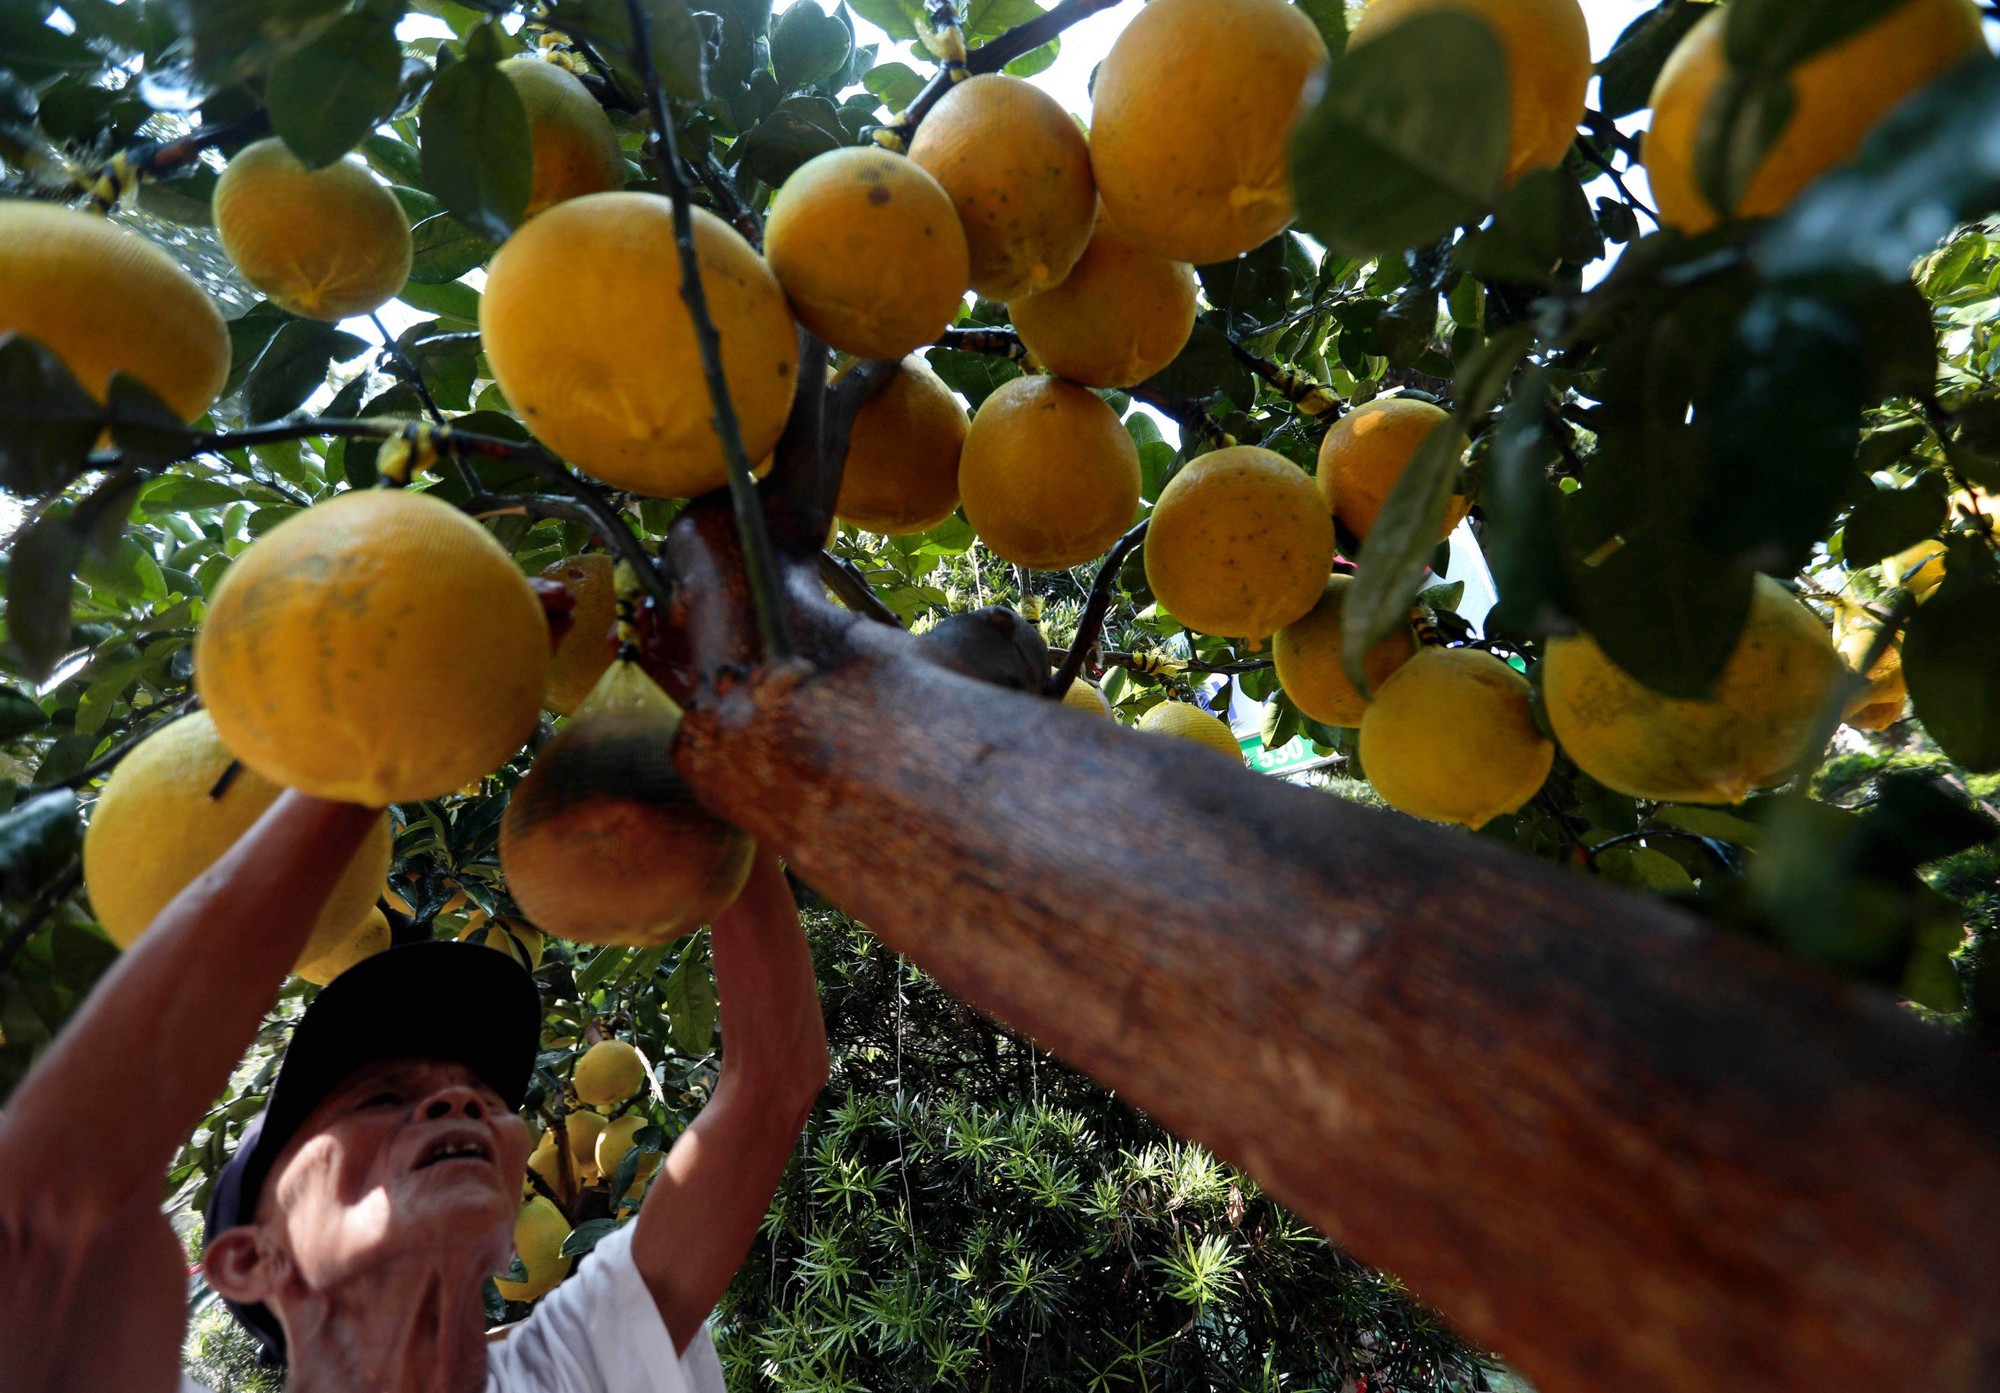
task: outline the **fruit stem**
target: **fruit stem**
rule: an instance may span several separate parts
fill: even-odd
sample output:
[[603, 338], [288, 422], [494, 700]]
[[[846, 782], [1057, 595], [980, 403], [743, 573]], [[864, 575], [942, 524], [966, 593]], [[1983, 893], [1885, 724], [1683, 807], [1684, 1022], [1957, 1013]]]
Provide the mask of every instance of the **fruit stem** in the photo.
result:
[[649, 20], [641, 0], [626, 0], [633, 38], [633, 57], [642, 75], [662, 157], [658, 162], [668, 185], [681, 270], [681, 293], [693, 323], [713, 411], [712, 422], [725, 456], [732, 509], [743, 549], [748, 583], [768, 666], [790, 665], [797, 654], [786, 615], [773, 551], [723, 370], [720, 339], [709, 312], [694, 239], [690, 196], [663, 87], [652, 58]]
[[1045, 683], [1044, 694], [1052, 699], [1061, 700], [1078, 676], [1089, 653], [1097, 644], [1105, 617], [1112, 602], [1112, 590], [1118, 573], [1127, 555], [1145, 539], [1150, 522], [1149, 518], [1136, 524], [1117, 541], [1106, 555], [1095, 578], [1085, 607], [1078, 621], [1075, 638], [1057, 670]]
[[79, 885], [82, 877], [81, 859], [79, 858], [45, 890], [4, 943], [0, 943], [0, 970], [4, 970], [60, 904], [66, 901]]

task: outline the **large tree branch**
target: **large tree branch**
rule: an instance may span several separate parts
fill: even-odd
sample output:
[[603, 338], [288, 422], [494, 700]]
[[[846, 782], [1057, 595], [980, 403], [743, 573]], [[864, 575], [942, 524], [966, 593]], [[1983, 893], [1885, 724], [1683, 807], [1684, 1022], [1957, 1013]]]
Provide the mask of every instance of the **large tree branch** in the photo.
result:
[[[1912, 1022], [1890, 1001], [1648, 900], [1554, 870], [1514, 851], [1258, 776], [1184, 743], [1130, 731], [938, 670], [908, 637], [810, 602], [793, 589], [802, 638], [821, 672], [800, 684], [709, 684], [680, 728], [675, 760], [705, 804], [779, 850], [808, 882], [946, 985], [1247, 1172], [1357, 1256], [1395, 1272], [1473, 1337], [1507, 1354], [1547, 1393], [1806, 1390], [1875, 1385], [1966, 1393], [1991, 1387], [2000, 1352], [2000, 1079], [1969, 1041]], [[704, 668], [741, 648], [744, 612], [725, 533], [693, 509], [672, 533]]]

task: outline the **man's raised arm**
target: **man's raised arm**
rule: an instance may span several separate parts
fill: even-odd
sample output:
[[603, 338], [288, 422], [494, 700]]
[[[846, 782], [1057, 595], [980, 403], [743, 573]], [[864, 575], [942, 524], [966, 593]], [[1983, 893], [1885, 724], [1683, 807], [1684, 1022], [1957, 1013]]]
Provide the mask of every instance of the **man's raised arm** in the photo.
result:
[[[233, 848], [179, 894], [105, 976], [15, 1092], [0, 1125], [0, 1236], [44, 1218], [78, 1234], [130, 1208], [134, 1195], [156, 1192], [175, 1153], [222, 1090], [314, 927], [318, 912], [381, 812], [287, 793], [283, 793]], [[73, 1130], [79, 1107], [115, 1106], [119, 1129], [113, 1145], [78, 1148]]]
[[825, 1031], [810, 957], [788, 886], [774, 854], [762, 848], [743, 895], [713, 923], [713, 950], [724, 1046], [720, 1077], [713, 1098], [670, 1150], [637, 1218], [632, 1255], [657, 1304], [677, 1350], [685, 1350], [747, 1254], [828, 1070]]

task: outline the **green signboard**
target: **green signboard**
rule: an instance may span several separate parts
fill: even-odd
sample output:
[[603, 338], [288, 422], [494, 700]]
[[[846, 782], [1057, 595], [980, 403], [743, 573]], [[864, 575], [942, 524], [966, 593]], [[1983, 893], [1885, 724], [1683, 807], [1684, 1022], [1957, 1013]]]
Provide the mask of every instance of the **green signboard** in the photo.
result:
[[1266, 750], [1258, 734], [1253, 732], [1239, 738], [1246, 765], [1256, 772], [1277, 776], [1296, 774], [1321, 767], [1331, 762], [1335, 756], [1318, 754], [1313, 745], [1302, 737], [1297, 737], [1275, 750]]

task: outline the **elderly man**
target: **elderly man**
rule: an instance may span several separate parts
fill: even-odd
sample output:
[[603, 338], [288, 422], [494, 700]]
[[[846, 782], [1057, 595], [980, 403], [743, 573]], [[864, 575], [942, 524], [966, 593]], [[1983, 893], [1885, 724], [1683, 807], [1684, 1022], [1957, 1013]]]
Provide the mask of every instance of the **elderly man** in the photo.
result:
[[[773, 856], [762, 853], [743, 896], [712, 925], [725, 1054], [714, 1098], [669, 1151], [634, 1221], [603, 1241], [525, 1322], [489, 1339], [481, 1297], [483, 1278], [507, 1267], [529, 1146], [519, 1107], [537, 1046], [540, 1007], [531, 980], [503, 953], [444, 941], [394, 948], [362, 962], [324, 990], [300, 1022], [264, 1114], [251, 1125], [213, 1192], [204, 1261], [209, 1281], [248, 1327], [286, 1359], [294, 1393], [722, 1393], [720, 1373], [704, 1320], [745, 1255], [827, 1070], [824, 1032], [809, 959], [789, 892]], [[374, 813], [287, 792], [223, 859], [187, 888], [109, 973], [16, 1092], [0, 1125], [0, 1385], [15, 1393], [170, 1393], [191, 1388], [177, 1369], [186, 1318], [182, 1254], [159, 1206], [167, 1166], [246, 1049]]]

